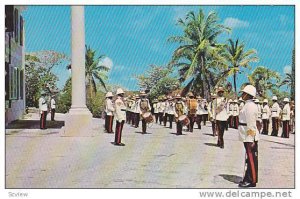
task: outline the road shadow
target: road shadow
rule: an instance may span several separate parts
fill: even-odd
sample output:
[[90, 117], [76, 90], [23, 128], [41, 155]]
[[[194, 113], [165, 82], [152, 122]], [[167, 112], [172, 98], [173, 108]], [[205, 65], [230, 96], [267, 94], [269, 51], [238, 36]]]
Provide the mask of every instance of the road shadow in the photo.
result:
[[207, 135], [213, 137], [214, 137], [213, 134], [203, 133], [203, 135]]
[[135, 132], [135, 133], [144, 135], [147, 134], [153, 134], [151, 133], [147, 133], [149, 132], [144, 133], [142, 132]]
[[204, 143], [205, 145], [209, 146], [220, 147], [216, 144], [212, 143]]
[[242, 181], [242, 177], [234, 175], [222, 174], [218, 175], [224, 178], [224, 179], [230, 182], [232, 182], [236, 184], [239, 184], [240, 181]]
[[185, 134], [177, 135], [179, 134], [172, 132], [169, 134], [172, 134], [178, 136], [187, 135]]
[[[38, 120], [15, 120], [8, 124], [5, 128], [8, 129], [40, 129], [40, 121]], [[65, 124], [64, 121], [47, 121], [46, 124], [46, 128], [49, 129], [58, 129], [62, 128]]]

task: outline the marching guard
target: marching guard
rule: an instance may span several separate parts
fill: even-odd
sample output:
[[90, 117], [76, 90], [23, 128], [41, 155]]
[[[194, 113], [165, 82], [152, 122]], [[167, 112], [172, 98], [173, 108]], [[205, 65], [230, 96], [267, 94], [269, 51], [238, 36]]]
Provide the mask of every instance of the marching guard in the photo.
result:
[[125, 122], [126, 118], [126, 107], [123, 101], [124, 93], [124, 91], [120, 88], [118, 88], [117, 91], [117, 98], [115, 102], [115, 109], [116, 125], [115, 136], [115, 140], [114, 145], [121, 146], [126, 146], [121, 141], [123, 126]]
[[217, 94], [219, 96], [215, 99], [216, 103], [215, 102], [216, 120], [216, 125], [218, 133], [218, 139], [217, 146], [218, 146], [223, 149], [224, 147], [224, 142], [223, 135], [224, 137], [224, 132], [226, 128], [228, 117], [226, 109], [226, 100], [224, 96], [223, 98], [224, 93], [224, 89], [221, 87], [219, 87], [217, 91]]
[[105, 123], [105, 129], [107, 132], [108, 133], [113, 133], [112, 126], [113, 128], [113, 122], [114, 116], [113, 112], [115, 111], [113, 102], [112, 100], [113, 96], [112, 92], [108, 92], [106, 95], [106, 99], [105, 104], [106, 102], [105, 110], [106, 114]]
[[182, 135], [182, 129], [183, 127], [181, 121], [179, 121], [179, 117], [183, 115], [184, 115], [184, 108], [185, 106], [181, 99], [181, 97], [178, 93], [175, 98], [176, 98], [175, 109], [175, 114], [177, 127], [177, 131], [176, 135]]
[[159, 99], [158, 108], [159, 114], [158, 112], [159, 118], [159, 120], [160, 126], [164, 120], [164, 116], [165, 104], [165, 99], [166, 98], [162, 97]]
[[290, 120], [290, 116], [291, 108], [290, 110], [289, 100], [288, 98], [284, 98], [283, 102], [285, 103], [284, 107], [282, 111], [282, 133], [281, 137], [284, 138], [289, 138], [290, 128], [290, 124], [289, 126]]
[[239, 102], [235, 99], [233, 102], [233, 127], [234, 129], [238, 129], [239, 115], [239, 111], [240, 111], [238, 103]]
[[47, 103], [47, 101], [45, 97], [46, 94], [43, 90], [41, 93], [41, 97], [39, 99], [39, 104], [40, 120], [40, 129], [46, 129], [46, 121], [48, 108]]
[[149, 100], [146, 98], [146, 94], [143, 90], [140, 94], [141, 98], [138, 102], [138, 107], [139, 113], [142, 117], [142, 134], [145, 134], [147, 129], [147, 123], [144, 117], [143, 116], [144, 113], [152, 111], [151, 110], [151, 108]]
[[229, 99], [228, 102], [227, 111], [228, 117], [228, 121], [227, 121], [229, 128], [232, 128], [233, 126], [233, 105], [234, 107], [232, 99]]
[[52, 95], [51, 101], [50, 101], [51, 115], [51, 121], [55, 121], [54, 117], [55, 119], [56, 106], [55, 95]]
[[175, 109], [175, 105], [173, 101], [173, 99], [170, 95], [169, 102], [167, 107], [167, 111], [168, 119], [170, 124], [169, 128], [172, 129], [172, 124], [174, 120]]
[[265, 99], [263, 101], [262, 113], [262, 117], [263, 127], [262, 134], [267, 135], [269, 134], [269, 121], [271, 113], [270, 109], [268, 105], [268, 101], [269, 100]]
[[187, 101], [188, 115], [189, 121], [190, 119], [189, 130], [191, 132], [193, 132], [194, 125], [196, 113], [197, 111], [197, 99], [196, 101], [194, 94], [190, 92], [188, 95], [189, 99]]
[[203, 125], [206, 126], [206, 121], [208, 121], [208, 104], [206, 99], [203, 99], [202, 101], [203, 113], [202, 117], [203, 121]]
[[273, 103], [271, 110], [272, 124], [272, 131], [271, 135], [274, 136], [278, 136], [279, 124], [279, 118], [281, 111], [281, 109], [278, 103], [277, 102], [277, 96], [274, 96], [272, 97]]
[[137, 95], [135, 97], [136, 101], [135, 99], [134, 110], [134, 117], [135, 125], [134, 123], [135, 128], [138, 128], [139, 127], [140, 119], [140, 112], [139, 105], [140, 97], [141, 96]]
[[210, 120], [212, 124], [212, 128], [213, 136], [215, 137], [217, 135], [216, 126], [216, 118], [214, 105], [216, 97], [216, 95], [215, 94], [211, 94], [211, 100], [208, 105], [208, 109]]
[[155, 122], [158, 123], [158, 119], [159, 115], [158, 116], [159, 112], [159, 103], [157, 99], [154, 99], [153, 104], [153, 111], [155, 118]]
[[196, 122], [198, 126], [198, 129], [201, 129], [201, 123], [203, 119], [204, 110], [203, 109], [202, 102], [202, 98], [199, 96], [197, 96], [197, 107], [196, 118]]
[[239, 186], [244, 188], [249, 187], [255, 187], [258, 180], [258, 138], [259, 134], [257, 128], [256, 123], [258, 112], [257, 105], [253, 101], [253, 99], [256, 95], [256, 88], [251, 85], [247, 85], [242, 91], [242, 98], [247, 101], [240, 112], [239, 117], [239, 133], [241, 141], [244, 143], [244, 147], [246, 152], [246, 160], [247, 167], [243, 179], [239, 184]]

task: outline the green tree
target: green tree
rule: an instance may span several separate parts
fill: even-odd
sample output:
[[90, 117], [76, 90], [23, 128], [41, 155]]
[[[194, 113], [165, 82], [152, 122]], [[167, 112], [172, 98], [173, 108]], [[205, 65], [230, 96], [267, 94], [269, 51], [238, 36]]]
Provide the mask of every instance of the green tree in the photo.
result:
[[[26, 106], [35, 107], [39, 106], [38, 105], [38, 100], [40, 96], [40, 94], [42, 90], [48, 92], [50, 95], [53, 90], [58, 90], [56, 86], [57, 80], [58, 82], [58, 77], [54, 74], [53, 74], [51, 70], [54, 65], [56, 65], [57, 60], [56, 58], [56, 62], [52, 61], [55, 59], [51, 59], [48, 61], [52, 63], [51, 68], [49, 68], [50, 66], [49, 65], [45, 65], [46, 59], [44, 56], [46, 51], [41, 51], [43, 52], [38, 52], [25, 55], [25, 79], [26, 79], [25, 83], [26, 97]], [[55, 53], [58, 55], [61, 53]], [[48, 57], [52, 57], [52, 54], [51, 56]]]
[[257, 91], [258, 94], [262, 97], [268, 97], [268, 93], [272, 92], [277, 89], [281, 78], [279, 73], [272, 70], [263, 66], [260, 66], [256, 68], [255, 69], [248, 77], [249, 83], [256, 87]]
[[233, 80], [234, 90], [236, 94], [237, 92], [237, 86], [236, 82], [237, 74], [242, 72], [241, 68], [246, 68], [250, 69], [250, 63], [252, 62], [256, 62], [260, 59], [256, 56], [256, 51], [255, 49], [245, 50], [245, 44], [243, 43], [239, 44], [239, 39], [234, 42], [231, 38], [230, 40], [229, 38], [228, 43], [225, 47], [225, 51], [223, 55], [225, 57], [226, 61], [227, 68], [226, 75], [230, 76], [233, 75]]
[[180, 45], [174, 52], [170, 65], [179, 67], [180, 81], [182, 82], [188, 80], [185, 90], [189, 90], [190, 88], [197, 92], [201, 92], [201, 95], [204, 96], [204, 92], [207, 87], [208, 93], [210, 93], [213, 74], [209, 69], [216, 60], [222, 60], [218, 53], [223, 46], [217, 43], [217, 37], [224, 32], [230, 32], [230, 28], [223, 25], [218, 22], [219, 20], [216, 12], [212, 11], [206, 17], [203, 10], [200, 8], [199, 12], [195, 13], [192, 11], [187, 14], [185, 20], [180, 18], [177, 24], [183, 28], [183, 35], [179, 36], [171, 36], [167, 41], [179, 43]]
[[152, 99], [156, 98], [161, 95], [169, 94], [170, 93], [174, 90], [178, 89], [180, 85], [179, 81], [174, 77], [172, 75], [173, 70], [169, 67], [165, 67], [161, 66], [151, 65], [149, 70], [144, 74], [136, 76], [137, 80], [138, 80], [138, 84], [142, 91], [143, 90], [150, 90], [149, 95], [150, 99]]

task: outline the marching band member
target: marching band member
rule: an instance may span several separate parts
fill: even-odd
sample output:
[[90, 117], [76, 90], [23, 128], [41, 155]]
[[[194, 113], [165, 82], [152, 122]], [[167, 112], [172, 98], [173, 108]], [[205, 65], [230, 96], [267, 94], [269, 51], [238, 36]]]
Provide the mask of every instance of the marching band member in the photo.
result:
[[140, 115], [139, 104], [140, 96], [138, 95], [136, 95], [135, 98], [136, 99], [134, 107], [134, 112], [135, 118], [134, 116], [135, 120], [135, 128], [138, 128], [139, 127], [140, 119]]
[[228, 120], [227, 122], [229, 127], [232, 128], [233, 126], [233, 105], [234, 107], [232, 99], [229, 99], [228, 101], [227, 112], [228, 116]]
[[290, 129], [289, 126], [290, 118], [290, 114], [291, 108], [290, 110], [289, 100], [288, 98], [284, 98], [283, 102], [285, 103], [284, 107], [282, 111], [282, 133], [281, 137], [284, 138], [289, 138]]
[[218, 97], [215, 99], [216, 103], [215, 102], [216, 116], [216, 123], [218, 134], [218, 139], [217, 146], [218, 146], [223, 149], [224, 147], [224, 138], [223, 140], [224, 133], [227, 123], [228, 117], [226, 109], [226, 100], [224, 96], [223, 98], [224, 93], [224, 89], [221, 87], [219, 87], [217, 91], [217, 93]]
[[112, 100], [113, 96], [112, 92], [108, 92], [106, 95], [106, 99], [105, 104], [106, 102], [105, 110], [106, 114], [105, 123], [105, 129], [107, 132], [108, 133], [113, 133], [112, 126], [113, 128], [113, 122], [114, 116], [113, 112], [115, 111], [113, 102]]
[[168, 114], [169, 104], [170, 96], [168, 96], [165, 101], [165, 107], [163, 115], [163, 120], [164, 126], [166, 126], [168, 118], [169, 118]]
[[201, 125], [203, 114], [202, 100], [203, 99], [199, 96], [196, 97], [197, 101], [197, 107], [196, 118], [196, 122], [198, 126], [198, 129], [201, 129]]
[[169, 120], [170, 125], [169, 128], [172, 129], [172, 124], [174, 120], [175, 109], [175, 105], [171, 96], [170, 96], [168, 105], [167, 110], [167, 112]]
[[238, 129], [238, 125], [239, 117], [238, 119], [239, 115], [239, 109], [240, 111], [239, 107], [238, 102], [236, 99], [233, 101], [233, 110], [232, 115], [233, 123], [233, 127], [234, 129]]
[[125, 144], [121, 143], [122, 132], [124, 123], [125, 123], [126, 115], [126, 107], [123, 101], [124, 93], [124, 91], [120, 88], [118, 88], [117, 91], [117, 98], [115, 102], [115, 113], [116, 123], [115, 138], [114, 145], [121, 146], [125, 146]]
[[158, 119], [159, 115], [158, 117], [159, 111], [159, 103], [157, 99], [154, 99], [153, 104], [153, 111], [155, 118], [155, 122], [158, 123]]
[[187, 101], [188, 115], [189, 121], [190, 119], [189, 130], [191, 132], [193, 132], [194, 125], [196, 112], [197, 112], [197, 101], [194, 96], [193, 93], [190, 92], [188, 95], [189, 99]]
[[181, 97], [178, 93], [175, 98], [176, 98], [176, 102], [174, 107], [175, 111], [175, 114], [177, 126], [177, 131], [176, 135], [182, 135], [182, 126], [181, 121], [178, 120], [178, 118], [182, 115], [184, 115], [184, 105], [185, 107], [183, 100], [182, 102]]
[[164, 114], [165, 106], [164, 97], [161, 97], [159, 100], [159, 104], [158, 108], [159, 114], [159, 122], [161, 126], [162, 123], [164, 118]]
[[262, 115], [263, 127], [262, 134], [268, 135], [269, 131], [269, 121], [271, 113], [270, 109], [268, 105], [268, 101], [269, 100], [265, 99], [263, 101]]
[[274, 96], [272, 97], [273, 103], [271, 110], [272, 124], [272, 131], [271, 135], [274, 136], [278, 136], [279, 124], [279, 118], [281, 111], [281, 109], [278, 103], [277, 102], [277, 96]]
[[145, 119], [144, 117], [143, 119], [143, 114], [147, 112], [150, 112], [151, 108], [150, 103], [148, 99], [146, 97], [147, 94], [143, 91], [140, 94], [141, 98], [138, 102], [138, 107], [139, 113], [142, 117], [142, 134], [145, 134], [147, 129], [147, 123]]
[[202, 117], [204, 126], [206, 126], [206, 121], [208, 121], [208, 104], [206, 99], [204, 99], [202, 100], [202, 104], [203, 110], [202, 108], [203, 113]]
[[253, 99], [256, 95], [256, 88], [251, 85], [246, 85], [242, 91], [242, 97], [246, 102], [239, 114], [239, 132], [240, 138], [244, 145], [246, 151], [247, 159], [245, 160], [247, 164], [247, 168], [244, 176], [242, 182], [239, 183], [239, 187], [256, 187], [257, 180], [258, 176], [258, 142], [257, 144], [259, 133], [257, 129], [256, 123], [258, 112], [257, 105], [253, 101]]

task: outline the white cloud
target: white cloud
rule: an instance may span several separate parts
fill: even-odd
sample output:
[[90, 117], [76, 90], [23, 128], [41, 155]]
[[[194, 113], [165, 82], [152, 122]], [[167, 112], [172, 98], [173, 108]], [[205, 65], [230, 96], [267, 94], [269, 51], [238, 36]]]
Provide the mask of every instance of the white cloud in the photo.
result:
[[109, 57], [105, 57], [105, 58], [99, 61], [99, 64], [103, 65], [109, 68], [110, 70], [113, 66], [113, 63], [111, 59]]
[[240, 20], [236, 18], [228, 17], [230, 18], [226, 18], [224, 21], [224, 25], [233, 28], [231, 29], [238, 28], [245, 28], [249, 27], [250, 23], [249, 25], [249, 22]]
[[290, 65], [286, 65], [283, 70], [285, 74], [290, 73], [291, 73], [292, 68], [291, 67]]

